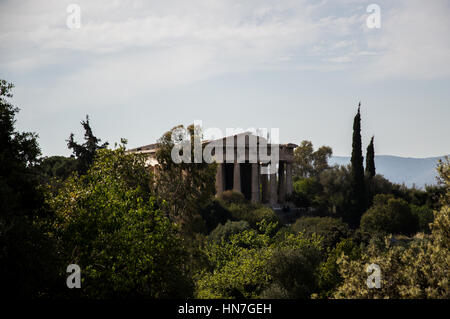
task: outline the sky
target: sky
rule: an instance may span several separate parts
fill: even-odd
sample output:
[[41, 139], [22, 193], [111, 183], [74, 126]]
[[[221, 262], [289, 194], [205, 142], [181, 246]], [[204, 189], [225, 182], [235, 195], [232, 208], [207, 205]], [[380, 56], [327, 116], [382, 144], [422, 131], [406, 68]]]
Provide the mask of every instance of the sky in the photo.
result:
[[[95, 135], [112, 145], [123, 137], [131, 148], [153, 143], [166, 131], [179, 124], [187, 125], [201, 119], [204, 128], [215, 127], [224, 131], [228, 128], [279, 128], [280, 141], [299, 144], [308, 139], [317, 147], [330, 145], [335, 155], [345, 156], [351, 153], [352, 125], [358, 102], [361, 101], [363, 148], [375, 136], [375, 153], [411, 157], [439, 156], [450, 153], [450, 0], [357, 1], [353, 0], [164, 0], [130, 1], [0, 0], [0, 77], [15, 84], [13, 103], [21, 109], [17, 117], [17, 129], [36, 132], [44, 155], [70, 155], [66, 141], [72, 131], [80, 142], [84, 133], [80, 124], [88, 113]], [[373, 27], [374, 11], [367, 8], [374, 3], [379, 9], [379, 28]], [[73, 27], [75, 10], [69, 4], [76, 4], [80, 11], [80, 28]]]

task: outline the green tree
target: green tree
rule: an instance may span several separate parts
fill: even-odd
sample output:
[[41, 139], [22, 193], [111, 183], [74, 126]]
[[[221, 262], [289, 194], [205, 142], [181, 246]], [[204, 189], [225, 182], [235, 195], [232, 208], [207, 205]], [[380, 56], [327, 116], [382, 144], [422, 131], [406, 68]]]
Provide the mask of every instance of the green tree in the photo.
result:
[[208, 267], [199, 273], [196, 283], [196, 289], [195, 298], [257, 298], [259, 294], [269, 283], [270, 278], [267, 272], [266, 265], [273, 251], [267, 248], [270, 241], [270, 237], [264, 233], [260, 234], [253, 229], [248, 229], [236, 234], [232, 235], [226, 242], [224, 238], [220, 243], [210, 242], [203, 248], [208, 261]]
[[350, 237], [346, 239], [342, 239], [333, 249], [328, 248], [327, 251], [328, 251], [326, 260], [320, 265], [319, 272], [319, 293], [316, 297], [324, 298], [328, 298], [332, 297], [337, 287], [342, 283], [343, 279], [339, 272], [339, 267], [338, 260], [344, 255], [348, 256], [349, 260], [356, 260], [360, 258], [361, 250], [354, 242]]
[[314, 152], [313, 144], [309, 141], [304, 140], [294, 151], [294, 178], [304, 178], [308, 177], [317, 176], [323, 171], [328, 168], [329, 168], [328, 161], [332, 154], [332, 149], [328, 146], [323, 146], [318, 149]]
[[321, 183], [323, 197], [329, 207], [329, 211], [338, 215], [347, 217], [347, 213], [352, 209], [351, 173], [350, 166], [336, 166], [322, 172], [319, 177], [320, 185]]
[[231, 236], [235, 234], [241, 233], [242, 231], [250, 229], [250, 226], [248, 222], [242, 220], [240, 221], [228, 221], [224, 224], [220, 224], [211, 232], [208, 239], [214, 242], [219, 243], [223, 240], [228, 241]]
[[294, 182], [293, 186], [294, 190], [291, 196], [291, 201], [298, 207], [316, 207], [320, 206], [321, 202], [322, 189], [321, 185], [316, 177], [310, 177], [306, 178], [301, 178]]
[[231, 212], [227, 209], [222, 201], [216, 198], [205, 206], [200, 209], [199, 212], [205, 224], [206, 231], [207, 235], [209, 233], [221, 224], [225, 224], [227, 221], [232, 219]]
[[277, 241], [270, 235], [277, 226], [273, 223], [264, 221], [259, 224], [259, 230], [249, 229], [230, 236], [229, 240], [218, 243], [210, 243], [204, 248], [210, 266], [200, 273], [196, 285], [196, 298], [280, 298], [284, 297], [291, 298], [306, 298], [317, 289], [317, 281], [316, 272], [322, 258], [322, 250], [320, 240], [317, 236], [307, 237], [301, 234], [287, 234], [281, 240]]
[[348, 238], [351, 234], [350, 230], [347, 224], [342, 221], [341, 219], [329, 217], [301, 217], [295, 221], [295, 223], [290, 226], [290, 230], [295, 233], [303, 233], [304, 235], [311, 236], [313, 233], [322, 237], [322, 242], [325, 248], [330, 248], [334, 247], [337, 243], [343, 239]]
[[[340, 273], [343, 278], [343, 282], [336, 291], [334, 297], [339, 298], [439, 298], [450, 299], [450, 287], [449, 283], [450, 273], [450, 205], [450, 164], [447, 157], [446, 162], [441, 162], [438, 168], [442, 184], [445, 186], [446, 192], [441, 198], [442, 208], [435, 212], [435, 217], [431, 227], [431, 234], [415, 238], [409, 244], [403, 245], [396, 244], [387, 236], [385, 245], [381, 247], [374, 245], [369, 246], [359, 260], [351, 260], [346, 256], [340, 259]], [[381, 289], [369, 289], [366, 284], [367, 275], [366, 268], [371, 262], [379, 265], [381, 272]]]
[[246, 200], [242, 193], [234, 191], [225, 191], [220, 195], [219, 199], [222, 204], [230, 213], [232, 220], [238, 221], [242, 220], [247, 221], [253, 229], [257, 229], [257, 225], [264, 220], [269, 222], [278, 223], [279, 221], [278, 217], [273, 209], [262, 204], [258, 203], [254, 203], [250, 201]]
[[331, 158], [332, 154], [332, 148], [328, 146], [322, 146], [314, 152], [313, 155], [314, 163], [313, 161], [314, 171], [314, 175], [317, 176], [322, 172], [327, 169], [329, 168], [328, 160]]
[[71, 133], [67, 142], [68, 149], [72, 149], [74, 155], [78, 161], [78, 170], [79, 174], [85, 174], [93, 162], [97, 150], [106, 148], [110, 143], [106, 142], [100, 145], [101, 139], [94, 136], [90, 125], [88, 115], [86, 115], [86, 120], [81, 122], [82, 125], [85, 131], [84, 138], [85, 142], [83, 144], [79, 144], [74, 141], [74, 135], [75, 134]]
[[0, 221], [0, 288], [11, 297], [31, 297], [48, 296], [57, 279], [54, 274], [55, 259], [53, 242], [46, 232], [45, 223], [45, 210], [42, 209], [43, 197], [38, 188], [38, 180], [35, 168], [37, 164], [40, 153], [36, 134], [27, 132], [17, 132], [15, 128], [15, 116], [19, 109], [13, 106], [9, 100], [12, 96], [13, 85], [0, 79]]
[[298, 178], [303, 177], [307, 177], [313, 174], [313, 157], [314, 149], [312, 143], [309, 141], [304, 140], [298, 147], [294, 149], [294, 154], [295, 164], [293, 168], [293, 175]]
[[[82, 272], [82, 289], [74, 292], [66, 292], [70, 296], [75, 295], [92, 298], [134, 298], [138, 297], [157, 298], [178, 298], [191, 296], [190, 280], [186, 270], [186, 256], [181, 239], [177, 236], [177, 227], [155, 206], [150, 185], [151, 177], [145, 165], [145, 159], [141, 154], [126, 154], [123, 146], [115, 150], [103, 149], [99, 151], [90, 168], [85, 175], [69, 177], [55, 195], [49, 191], [47, 202], [56, 215], [53, 234], [58, 240], [59, 251], [66, 265], [74, 263], [80, 265]], [[66, 272], [64, 267], [60, 272]]]
[[373, 178], [376, 174], [375, 163], [374, 141], [374, 137], [372, 137], [370, 142], [367, 148], [366, 159], [366, 171], [369, 177], [369, 178]]
[[29, 132], [17, 132], [15, 129], [15, 116], [19, 109], [13, 106], [8, 100], [12, 95], [11, 91], [14, 86], [4, 80], [0, 80], [0, 140], [0, 157], [1, 191], [2, 197], [0, 201], [1, 213], [3, 217], [25, 216], [29, 216], [33, 214], [33, 210], [39, 207], [40, 201], [39, 193], [36, 190], [36, 176], [34, 168], [38, 163], [38, 158], [40, 151], [37, 140], [37, 135]]
[[425, 205], [419, 206], [411, 204], [410, 206], [411, 208], [411, 213], [414, 215], [418, 222], [418, 230], [422, 232], [429, 233], [430, 229], [429, 225], [433, 222], [434, 218], [433, 210], [427, 206]]
[[359, 225], [359, 220], [362, 214], [365, 209], [366, 203], [366, 196], [364, 176], [363, 158], [362, 153], [361, 130], [361, 123], [360, 104], [359, 104], [357, 113], [354, 118], [353, 129], [352, 154], [351, 159], [352, 177], [352, 181], [351, 185], [353, 201], [353, 209], [348, 213], [352, 213], [347, 217], [350, 224], [354, 226]]
[[419, 204], [420, 205], [425, 205], [430, 208], [434, 210], [438, 210], [442, 207], [442, 203], [439, 199], [443, 197], [445, 194], [445, 190], [446, 192], [445, 186], [441, 185], [437, 184], [439, 185], [426, 185], [425, 190], [426, 188], [426, 195], [425, 200], [424, 202]]
[[[212, 200], [215, 192], [215, 184], [216, 164], [210, 164], [203, 161], [200, 163], [193, 163], [194, 155], [194, 138], [201, 139], [193, 125], [189, 126], [186, 131], [188, 136], [177, 136], [176, 132], [185, 129], [181, 124], [166, 133], [158, 140], [158, 148], [156, 156], [159, 164], [158, 172], [155, 176], [155, 182], [157, 194], [158, 205], [166, 212], [170, 219], [180, 224], [183, 228], [187, 230], [191, 228], [194, 217], [202, 207], [209, 204]], [[178, 142], [191, 142], [191, 163], [175, 163], [172, 159], [171, 152], [175, 144], [174, 140]]]
[[280, 246], [275, 248], [273, 254], [268, 262], [267, 271], [271, 278], [271, 283], [261, 294], [261, 298], [274, 298], [305, 299], [310, 298], [311, 294], [315, 292], [319, 289], [318, 276], [317, 277], [318, 269], [323, 257], [323, 252], [320, 244], [320, 240], [314, 239], [305, 239], [300, 235], [287, 237]]
[[407, 202], [402, 199], [395, 198], [393, 195], [388, 195], [380, 194], [375, 196], [373, 206], [361, 217], [361, 230], [374, 234], [399, 234], [410, 235], [414, 233], [418, 230], [418, 219], [411, 213], [411, 209]]
[[77, 167], [78, 163], [76, 159], [72, 157], [56, 156], [52, 156], [50, 157], [46, 157], [41, 160], [37, 168], [38, 172], [40, 176], [40, 184], [50, 183], [52, 179], [64, 180], [68, 177], [74, 172], [77, 171]]

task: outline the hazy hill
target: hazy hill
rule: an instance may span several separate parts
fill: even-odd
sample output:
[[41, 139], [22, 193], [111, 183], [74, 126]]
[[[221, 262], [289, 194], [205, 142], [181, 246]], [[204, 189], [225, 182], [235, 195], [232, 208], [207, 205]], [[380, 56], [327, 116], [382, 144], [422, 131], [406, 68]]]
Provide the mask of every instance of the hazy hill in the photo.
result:
[[[410, 187], [414, 185], [419, 188], [423, 188], [427, 184], [436, 184], [436, 166], [439, 159], [443, 159], [443, 157], [417, 158], [410, 158], [386, 155], [379, 155], [375, 157], [376, 173], [382, 175], [392, 182], [401, 184], [404, 183]], [[346, 165], [350, 163], [350, 157], [334, 156], [330, 160], [330, 165], [338, 164], [341, 165]]]

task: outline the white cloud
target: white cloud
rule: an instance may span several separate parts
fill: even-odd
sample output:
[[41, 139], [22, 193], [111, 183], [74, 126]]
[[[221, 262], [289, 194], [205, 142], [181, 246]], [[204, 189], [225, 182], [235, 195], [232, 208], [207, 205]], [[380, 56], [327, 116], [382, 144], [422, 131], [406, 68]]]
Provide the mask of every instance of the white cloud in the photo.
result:
[[66, 26], [66, 7], [71, 1], [46, 0], [21, 2], [7, 1], [0, 3], [0, 68], [16, 72], [45, 71], [47, 67], [65, 69], [58, 77], [57, 85], [62, 86], [99, 87], [99, 82], [108, 93], [124, 82], [137, 89], [169, 87], [193, 82], [221, 74], [281, 67], [326, 71], [342, 70], [344, 66], [355, 67], [359, 62], [361, 75], [373, 79], [396, 76], [425, 77], [448, 76], [450, 72], [449, 56], [450, 43], [446, 34], [450, 27], [448, 2], [440, 0], [425, 3], [417, 0], [406, 0], [395, 9], [382, 4], [382, 29], [367, 30], [365, 7], [353, 1], [345, 1], [337, 11], [328, 12], [329, 6], [336, 6], [335, 2], [325, 1], [290, 0], [280, 1], [259, 0], [245, 1], [234, 0], [150, 1], [78, 1], [82, 11], [82, 28], [70, 31]]
[[450, 76], [450, 39], [448, 32], [450, 25], [449, 13], [450, 9], [450, 3], [445, 0], [424, 1], [416, 0], [402, 1], [402, 5], [392, 10], [382, 10], [382, 24], [381, 29], [367, 30], [368, 48], [379, 53], [376, 58], [364, 68], [364, 75], [371, 79], [383, 79], [396, 77], [426, 79]]
[[336, 57], [328, 59], [330, 62], [341, 63], [347, 63], [352, 61], [352, 59], [348, 56], [338, 56], [340, 57]]
[[[13, 66], [25, 69], [33, 67], [33, 58], [37, 67], [56, 62], [45, 58], [46, 52], [50, 57], [56, 49], [95, 55], [89, 58], [95, 60], [99, 56], [116, 54], [126, 60], [128, 57], [122, 53], [137, 50], [146, 50], [151, 56], [154, 50], [163, 50], [170, 56], [189, 47], [192, 52], [197, 50], [197, 55], [207, 57], [204, 64], [210, 67], [211, 60], [215, 60], [218, 69], [224, 68], [233, 71], [245, 65], [251, 68], [290, 55], [291, 51], [310, 46], [321, 37], [322, 31], [333, 23], [340, 28], [345, 24], [341, 18], [324, 21], [314, 16], [317, 6], [304, 1], [284, 1], [279, 3], [271, 1], [213, 1], [198, 0], [186, 2], [169, 1], [164, 4], [156, 2], [151, 3], [123, 1], [115, 1], [111, 6], [109, 1], [91, 3], [87, 1], [81, 1], [82, 27], [77, 30], [69, 30], [65, 25], [65, 6], [54, 1], [45, 1], [38, 4], [29, 1], [27, 6], [16, 7], [14, 3], [5, 2], [2, 6], [2, 31], [0, 35], [0, 50], [4, 53], [1, 63], [4, 67]], [[35, 15], [30, 14], [31, 8], [35, 9]], [[35, 57], [36, 51], [41, 53]]]

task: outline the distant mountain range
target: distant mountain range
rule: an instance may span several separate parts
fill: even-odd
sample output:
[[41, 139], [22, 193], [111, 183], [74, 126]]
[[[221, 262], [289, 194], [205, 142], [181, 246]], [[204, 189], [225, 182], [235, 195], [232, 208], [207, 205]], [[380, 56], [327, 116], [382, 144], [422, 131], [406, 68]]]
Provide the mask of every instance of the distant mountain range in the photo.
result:
[[[375, 158], [376, 173], [382, 175], [390, 181], [394, 183], [401, 184], [403, 183], [409, 187], [414, 185], [418, 188], [424, 188], [426, 185], [437, 184], [436, 175], [437, 177], [436, 166], [439, 159], [443, 159], [444, 156], [439, 157], [421, 158], [410, 158], [386, 155], [377, 155]], [[350, 157], [334, 156], [329, 161], [330, 165], [348, 165], [350, 162]]]

